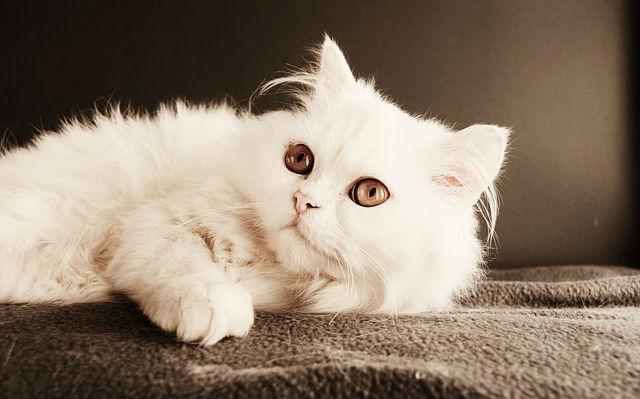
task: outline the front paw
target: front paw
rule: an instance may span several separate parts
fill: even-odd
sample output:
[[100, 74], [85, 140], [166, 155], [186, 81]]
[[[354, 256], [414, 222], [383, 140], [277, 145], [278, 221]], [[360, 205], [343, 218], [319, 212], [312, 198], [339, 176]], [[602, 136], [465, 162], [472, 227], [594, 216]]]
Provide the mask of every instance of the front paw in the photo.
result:
[[204, 346], [210, 346], [227, 336], [234, 336], [241, 337], [247, 335], [253, 323], [254, 315], [251, 297], [244, 289], [233, 283], [223, 282], [217, 283], [204, 284], [199, 287], [192, 287], [181, 292], [174, 293], [178, 306], [156, 307], [156, 312], [148, 312], [149, 317], [162, 328], [176, 333], [178, 339], [187, 342], [196, 342]]
[[251, 242], [245, 238], [238, 236], [231, 238], [218, 235], [211, 241], [211, 247], [212, 257], [215, 263], [225, 265], [233, 264], [234, 265], [250, 265], [257, 259], [257, 252]]

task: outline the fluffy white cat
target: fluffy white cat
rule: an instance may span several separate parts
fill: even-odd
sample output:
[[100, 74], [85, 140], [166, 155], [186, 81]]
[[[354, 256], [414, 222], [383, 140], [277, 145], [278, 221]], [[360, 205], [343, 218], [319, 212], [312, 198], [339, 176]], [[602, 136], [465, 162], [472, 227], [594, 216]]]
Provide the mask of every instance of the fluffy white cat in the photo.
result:
[[355, 79], [339, 47], [327, 36], [317, 51], [317, 61], [311, 69], [271, 81], [262, 87], [263, 91], [282, 85], [296, 88], [296, 106], [258, 116], [225, 105], [195, 106], [180, 102], [162, 108], [154, 115], [124, 115], [117, 111], [96, 117], [90, 122], [68, 122], [58, 133], [42, 134], [32, 146], [6, 151], [0, 158], [0, 300], [6, 302], [48, 302], [67, 303], [109, 300], [116, 293], [123, 293], [136, 302], [153, 322], [182, 340], [211, 345], [226, 336], [246, 336], [253, 322], [254, 309], [270, 311], [411, 313], [443, 309], [478, 277], [484, 254], [483, 244], [477, 237], [476, 213], [482, 210], [492, 235], [497, 207], [493, 182], [502, 167], [509, 130], [491, 125], [475, 125], [457, 132], [434, 120], [411, 116], [375, 91], [371, 82]]

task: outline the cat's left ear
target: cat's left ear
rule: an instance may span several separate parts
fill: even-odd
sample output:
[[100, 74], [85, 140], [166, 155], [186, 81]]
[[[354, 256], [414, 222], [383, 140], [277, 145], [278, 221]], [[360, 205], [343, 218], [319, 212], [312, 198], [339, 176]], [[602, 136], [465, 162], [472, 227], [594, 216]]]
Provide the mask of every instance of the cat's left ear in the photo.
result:
[[325, 35], [324, 41], [319, 51], [319, 65], [316, 73], [317, 83], [320, 87], [325, 89], [330, 92], [337, 92], [355, 83], [356, 81], [343, 53], [335, 42], [327, 35]]
[[502, 127], [491, 125], [473, 125], [450, 135], [446, 140], [444, 146], [441, 150], [444, 155], [443, 164], [438, 166], [438, 170], [433, 178], [434, 182], [457, 200], [466, 205], [474, 205], [485, 190], [491, 186], [499, 173], [505, 158], [510, 130]]

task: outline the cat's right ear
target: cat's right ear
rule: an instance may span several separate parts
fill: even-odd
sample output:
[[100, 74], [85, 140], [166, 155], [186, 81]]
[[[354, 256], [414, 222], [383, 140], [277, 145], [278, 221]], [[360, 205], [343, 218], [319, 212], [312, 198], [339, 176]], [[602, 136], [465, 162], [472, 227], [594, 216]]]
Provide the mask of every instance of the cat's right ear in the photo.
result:
[[325, 35], [324, 41], [318, 52], [319, 54], [319, 59], [317, 71], [316, 70], [317, 89], [321, 88], [329, 92], [337, 92], [354, 84], [356, 80], [349, 66], [343, 53], [335, 42], [327, 35]]

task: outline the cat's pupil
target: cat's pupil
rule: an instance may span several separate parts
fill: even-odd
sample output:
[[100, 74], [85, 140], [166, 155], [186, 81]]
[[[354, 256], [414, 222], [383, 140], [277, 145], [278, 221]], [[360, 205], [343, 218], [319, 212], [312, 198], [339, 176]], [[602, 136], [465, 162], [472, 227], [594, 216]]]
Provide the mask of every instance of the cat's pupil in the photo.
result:
[[369, 192], [369, 197], [374, 197], [376, 193], [376, 188], [374, 187], [372, 187]]
[[296, 158], [296, 162], [299, 163], [304, 159], [304, 153], [299, 153]]

